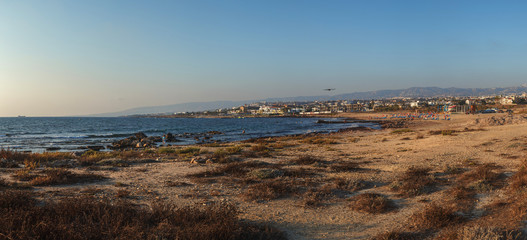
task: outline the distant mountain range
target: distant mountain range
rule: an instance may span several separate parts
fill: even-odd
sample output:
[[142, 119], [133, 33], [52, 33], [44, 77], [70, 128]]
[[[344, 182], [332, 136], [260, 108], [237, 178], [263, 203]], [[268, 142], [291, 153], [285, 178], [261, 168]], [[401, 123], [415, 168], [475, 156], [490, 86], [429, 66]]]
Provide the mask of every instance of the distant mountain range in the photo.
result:
[[527, 84], [522, 86], [502, 88], [449, 88], [427, 87], [414, 87], [405, 89], [393, 90], [385, 90], [362, 92], [357, 92], [337, 95], [305, 96], [278, 98], [270, 98], [258, 100], [234, 101], [195, 102], [177, 104], [161, 106], [140, 107], [117, 112], [90, 115], [98, 117], [109, 117], [133, 115], [144, 114], [171, 113], [180, 112], [194, 112], [211, 110], [223, 108], [230, 108], [247, 104], [264, 101], [269, 102], [295, 102], [318, 101], [345, 100], [360, 100], [383, 99], [401, 97], [411, 98], [428, 97], [443, 97], [454, 96], [458, 97], [471, 96], [483, 96], [502, 95], [521, 94], [527, 92]]

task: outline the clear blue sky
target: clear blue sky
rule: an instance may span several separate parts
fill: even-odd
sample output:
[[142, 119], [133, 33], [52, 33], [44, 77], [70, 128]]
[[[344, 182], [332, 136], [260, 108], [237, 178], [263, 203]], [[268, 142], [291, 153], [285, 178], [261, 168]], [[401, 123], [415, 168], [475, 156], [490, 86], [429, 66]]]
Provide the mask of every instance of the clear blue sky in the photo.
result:
[[134, 1], [128, 0], [48, 1], [2, 0], [0, 4], [0, 116], [74, 115], [114, 111], [140, 106], [163, 105], [195, 101], [240, 100], [306, 95], [324, 95], [323, 88], [337, 88], [335, 93], [404, 88], [416, 86], [463, 87], [497, 87], [521, 85], [527, 82], [527, 4], [523, 1], [395, 1], [357, 0], [335, 1], [266, 1]]

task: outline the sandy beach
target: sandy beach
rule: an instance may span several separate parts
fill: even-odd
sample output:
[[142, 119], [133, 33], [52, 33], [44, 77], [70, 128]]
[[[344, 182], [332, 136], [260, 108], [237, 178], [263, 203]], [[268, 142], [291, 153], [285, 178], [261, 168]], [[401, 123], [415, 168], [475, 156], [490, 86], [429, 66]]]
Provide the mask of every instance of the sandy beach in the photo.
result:
[[[204, 206], [216, 203], [230, 203], [238, 208], [240, 220], [260, 224], [269, 224], [286, 233], [289, 239], [478, 239], [482, 236], [519, 235], [527, 212], [525, 194], [527, 179], [524, 167], [527, 148], [527, 122], [523, 115], [489, 114], [472, 115], [458, 114], [452, 116], [452, 120], [422, 120], [404, 121], [403, 128], [365, 129], [328, 134], [277, 137], [222, 144], [212, 144], [141, 150], [127, 153], [94, 153], [81, 156], [41, 161], [33, 166], [26, 162], [25, 167], [7, 166], [9, 159], [4, 159], [0, 171], [0, 178], [13, 188], [30, 185], [38, 199], [55, 200], [83, 195], [92, 195], [102, 199], [124, 199], [147, 208], [152, 202], [162, 201], [181, 206], [197, 205]], [[51, 168], [59, 168], [80, 174], [95, 174], [105, 179], [71, 184], [34, 184], [34, 178], [25, 178], [21, 175], [41, 175]], [[368, 120], [380, 114], [346, 114], [342, 117]]]

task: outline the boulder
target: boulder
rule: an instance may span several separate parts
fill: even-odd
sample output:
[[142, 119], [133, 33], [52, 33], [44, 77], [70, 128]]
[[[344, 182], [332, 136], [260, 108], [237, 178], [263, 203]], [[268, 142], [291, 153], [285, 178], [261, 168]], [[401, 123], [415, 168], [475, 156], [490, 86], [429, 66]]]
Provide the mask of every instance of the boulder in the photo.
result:
[[166, 143], [167, 142], [176, 142], [177, 140], [173, 134], [169, 133], [168, 133], [164, 135]]
[[[162, 137], [156, 136], [151, 136], [146, 138], [144, 138], [151, 142], [162, 142]], [[142, 140], [144, 140], [143, 138]]]
[[137, 140], [143, 140], [141, 139], [147, 138], [147, 135], [142, 132], [139, 132], [134, 135]]

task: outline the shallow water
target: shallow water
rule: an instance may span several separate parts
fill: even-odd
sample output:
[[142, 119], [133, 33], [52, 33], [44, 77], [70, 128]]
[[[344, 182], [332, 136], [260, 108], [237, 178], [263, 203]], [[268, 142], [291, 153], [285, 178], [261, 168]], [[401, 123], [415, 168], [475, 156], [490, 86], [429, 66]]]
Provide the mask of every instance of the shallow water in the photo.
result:
[[315, 122], [321, 118], [230, 118], [226, 119], [210, 118], [173, 118], [169, 119], [147, 118], [106, 118], [64, 117], [36, 118], [29, 117], [25, 118], [0, 118], [0, 148], [9, 148], [21, 151], [34, 151], [41, 152], [51, 147], [60, 148], [60, 151], [75, 151], [89, 145], [109, 146], [111, 142], [131, 136], [137, 132], [143, 132], [149, 136], [160, 136], [167, 133], [175, 134], [179, 142], [174, 144], [192, 144], [197, 142], [192, 136], [185, 137], [183, 133], [199, 134], [211, 131], [219, 131], [224, 134], [212, 135], [210, 141], [234, 141], [260, 137], [277, 136], [315, 132], [330, 132], [345, 128], [363, 126], [378, 128], [379, 126], [373, 123], [320, 124]]

